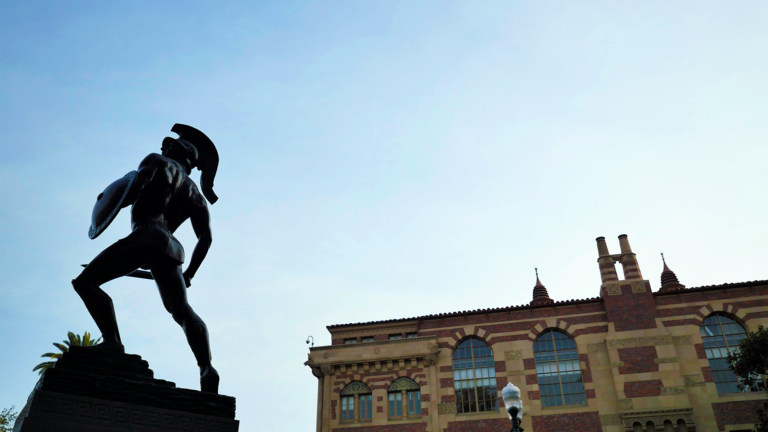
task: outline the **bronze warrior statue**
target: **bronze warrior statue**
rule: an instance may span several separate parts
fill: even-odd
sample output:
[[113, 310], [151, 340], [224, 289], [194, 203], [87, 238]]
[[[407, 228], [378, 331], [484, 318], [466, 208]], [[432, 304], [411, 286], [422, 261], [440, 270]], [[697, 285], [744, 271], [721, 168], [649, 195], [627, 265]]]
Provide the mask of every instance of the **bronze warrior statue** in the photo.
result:
[[[172, 129], [180, 138], [165, 138], [162, 143], [162, 154], [150, 154], [140, 163], [139, 168], [109, 186], [98, 198], [93, 213], [93, 219], [89, 237], [94, 238], [106, 229], [121, 208], [131, 205], [132, 233], [111, 245], [93, 259], [72, 283], [102, 333], [103, 341], [92, 349], [124, 353], [111, 298], [100, 288], [102, 284], [119, 277], [134, 273], [140, 268], [148, 270], [158, 287], [164, 306], [184, 331], [199, 366], [202, 391], [218, 393], [219, 375], [212, 365], [207, 326], [188, 304], [186, 290], [208, 251], [212, 241], [209, 213], [206, 198], [212, 205], [218, 199], [212, 188], [218, 164], [218, 153], [210, 139], [197, 129], [177, 123]], [[186, 270], [182, 272], [181, 266], [184, 261], [184, 249], [172, 233], [189, 218], [198, 240]], [[189, 176], [196, 166], [201, 172], [201, 193]]]

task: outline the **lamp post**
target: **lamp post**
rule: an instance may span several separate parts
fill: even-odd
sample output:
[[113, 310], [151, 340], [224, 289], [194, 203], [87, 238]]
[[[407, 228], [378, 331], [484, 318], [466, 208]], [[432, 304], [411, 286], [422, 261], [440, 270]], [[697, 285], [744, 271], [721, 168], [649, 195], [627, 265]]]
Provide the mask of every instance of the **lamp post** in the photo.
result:
[[523, 405], [520, 396], [520, 389], [510, 382], [502, 390], [502, 398], [512, 425], [510, 432], [522, 432], [525, 430], [520, 425], [522, 421], [523, 411]]

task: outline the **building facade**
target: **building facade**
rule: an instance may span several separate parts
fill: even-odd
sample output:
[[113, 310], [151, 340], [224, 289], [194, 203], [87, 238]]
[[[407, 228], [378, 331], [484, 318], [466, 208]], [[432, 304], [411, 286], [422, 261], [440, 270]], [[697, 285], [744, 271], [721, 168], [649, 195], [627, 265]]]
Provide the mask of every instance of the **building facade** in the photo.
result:
[[[599, 297], [580, 300], [552, 301], [538, 278], [529, 305], [433, 315], [385, 321], [328, 326], [333, 345], [312, 347], [306, 364], [318, 379], [317, 432], [507, 432], [511, 427], [499, 393], [509, 381], [520, 387], [524, 405], [523, 426], [527, 432], [581, 431], [585, 432], [694, 431], [703, 432], [752, 430], [757, 410], [767, 398], [764, 382], [746, 392], [739, 392], [735, 376], [729, 371], [725, 357], [748, 332], [768, 323], [768, 280], [686, 288], [665, 264], [659, 290], [653, 293], [650, 282], [644, 279], [626, 235], [621, 235], [619, 254], [610, 254], [604, 238], [597, 238], [599, 268], [602, 282]], [[622, 264], [624, 279], [620, 280], [614, 265]]]

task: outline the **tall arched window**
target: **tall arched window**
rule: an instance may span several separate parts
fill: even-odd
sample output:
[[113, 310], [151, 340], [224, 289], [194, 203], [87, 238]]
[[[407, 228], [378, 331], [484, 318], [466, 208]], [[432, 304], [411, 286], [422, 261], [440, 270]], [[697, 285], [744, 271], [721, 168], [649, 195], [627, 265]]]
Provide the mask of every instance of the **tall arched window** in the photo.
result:
[[353, 381], [343, 388], [341, 395], [341, 421], [346, 422], [363, 421], [372, 419], [372, 394], [370, 388], [364, 383], [360, 381]]
[[[746, 332], [742, 326], [734, 320], [724, 315], [718, 314], [712, 314], [704, 320], [700, 329], [700, 333], [713, 377], [719, 394], [739, 392], [738, 385], [738, 379], [729, 366], [726, 358], [728, 354], [738, 348], [739, 342], [747, 336]], [[765, 390], [764, 384], [759, 381], [751, 388], [744, 391], [751, 391]]]
[[421, 403], [420, 386], [412, 379], [405, 377], [400, 377], [393, 382], [388, 388], [389, 414], [389, 418], [405, 418], [411, 416], [421, 416]]
[[454, 381], [457, 413], [492, 411], [498, 411], [498, 391], [496, 386], [495, 369], [492, 349], [484, 342], [477, 338], [472, 337], [462, 342], [454, 352], [453, 357]]
[[534, 344], [534, 356], [538, 378], [542, 407], [548, 407], [585, 404], [586, 400], [576, 344], [571, 338], [560, 332], [552, 330], [547, 330], [541, 334]]

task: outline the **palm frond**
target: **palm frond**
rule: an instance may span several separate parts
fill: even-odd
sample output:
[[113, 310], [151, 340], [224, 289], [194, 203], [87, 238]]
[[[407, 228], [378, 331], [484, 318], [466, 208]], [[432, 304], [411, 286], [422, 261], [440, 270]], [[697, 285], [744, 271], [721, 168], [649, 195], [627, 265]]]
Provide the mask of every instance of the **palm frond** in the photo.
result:
[[75, 335], [73, 332], [69, 331], [67, 335], [69, 340], [68, 346], [72, 346], [74, 345], [79, 346], [80, 344], [80, 337], [79, 335]]
[[44, 362], [37, 365], [33, 370], [33, 372], [35, 371], [39, 371], [39, 375], [42, 375], [46, 369], [50, 368], [55, 366], [56, 362], [52, 361], [48, 362]]
[[100, 342], [102, 338], [101, 335], [98, 339], [93, 340], [89, 332], [84, 332], [83, 337], [70, 331], [67, 334], [67, 340], [63, 340], [62, 343], [58, 343], [54, 342], [53, 345], [61, 351], [61, 353], [48, 352], [42, 355], [43, 358], [49, 358], [55, 361], [49, 361], [38, 364], [32, 371], [38, 371], [41, 376], [45, 370], [55, 365], [57, 360], [61, 358], [63, 354], [68, 352], [70, 347], [75, 346], [91, 346]]

